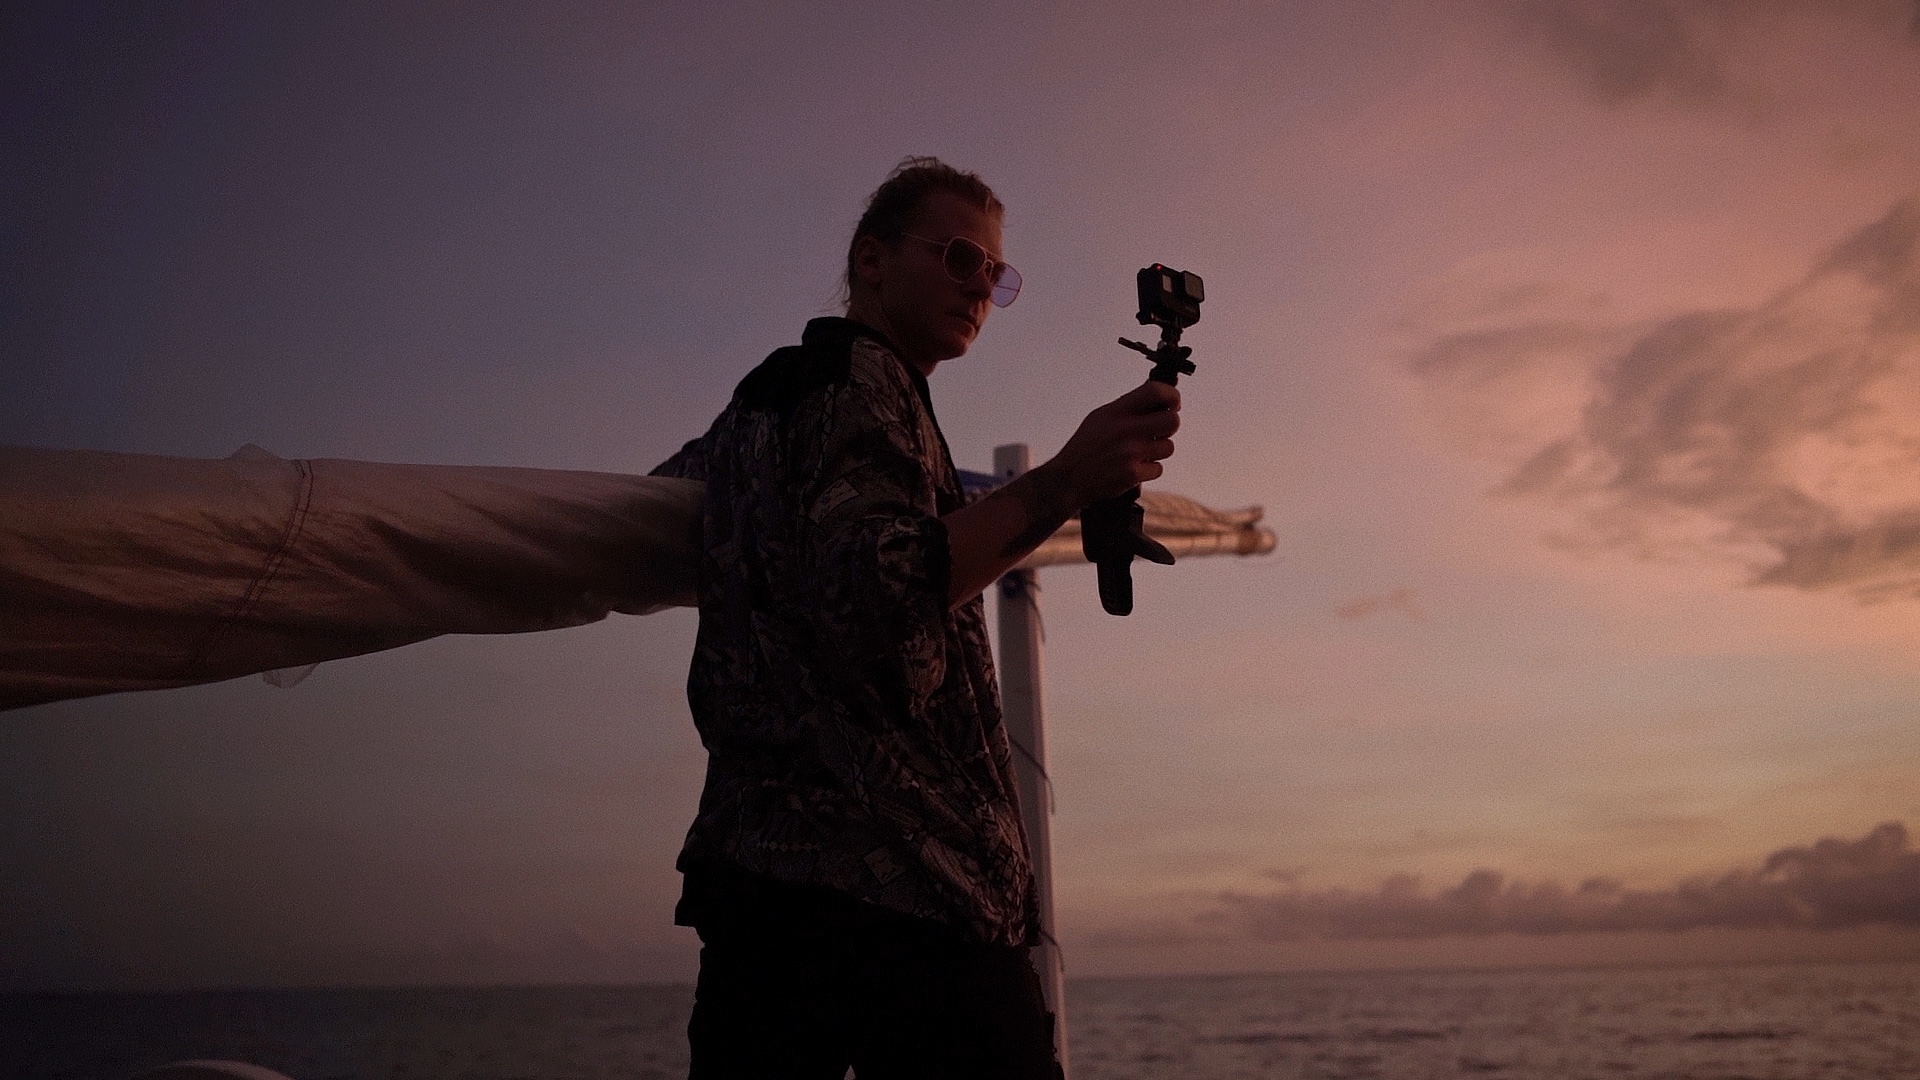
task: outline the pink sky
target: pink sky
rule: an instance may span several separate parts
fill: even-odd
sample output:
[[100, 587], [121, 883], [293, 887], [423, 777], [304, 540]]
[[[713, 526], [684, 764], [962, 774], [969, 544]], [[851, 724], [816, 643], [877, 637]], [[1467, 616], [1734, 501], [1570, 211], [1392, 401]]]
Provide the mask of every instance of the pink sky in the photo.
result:
[[[1008, 202], [1007, 248], [1029, 287], [932, 386], [956, 459], [979, 469], [1005, 441], [1052, 452], [1082, 414], [1143, 374], [1112, 337], [1129, 332], [1131, 271], [1156, 259], [1204, 273], [1209, 294], [1168, 488], [1222, 506], [1265, 505], [1276, 555], [1141, 570], [1135, 616], [1102, 615], [1088, 570], [1044, 572], [1058, 885], [1068, 973], [1920, 954], [1920, 852], [1881, 823], [1920, 823], [1920, 140], [1920, 43], [1912, 3], [1644, 3], [1301, 5], [1046, 16], [1018, 7], [934, 16], [853, 7], [827, 18], [732, 4], [663, 13], [152, 16], [153, 26], [28, 19], [10, 89], [8, 291], [0, 439], [218, 457], [249, 441], [281, 454], [644, 471], [705, 425], [742, 373], [824, 307], [858, 202], [902, 154], [935, 153], [982, 173]], [[19, 986], [686, 977], [695, 942], [670, 924], [674, 855], [697, 797], [702, 759], [679, 692], [695, 620], [679, 611], [531, 638], [449, 639], [325, 667], [292, 691], [253, 681], [28, 709], [0, 722], [0, 983]], [[1704, 879], [1740, 903], [1687, 901]]]

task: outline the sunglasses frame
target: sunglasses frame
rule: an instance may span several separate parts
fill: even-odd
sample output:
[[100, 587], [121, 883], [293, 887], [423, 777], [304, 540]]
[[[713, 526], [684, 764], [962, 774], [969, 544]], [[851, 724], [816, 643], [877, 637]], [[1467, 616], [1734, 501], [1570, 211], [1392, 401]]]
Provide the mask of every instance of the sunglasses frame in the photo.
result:
[[[951, 280], [963, 284], [982, 270], [991, 267], [989, 281], [992, 289], [991, 302], [997, 307], [1004, 308], [1009, 306], [1017, 299], [1024, 282], [1019, 271], [1006, 261], [991, 257], [983, 246], [967, 237], [957, 235], [943, 241], [911, 233], [902, 233], [903, 237], [923, 242], [939, 249], [943, 268]], [[963, 244], [979, 252], [981, 263], [971, 274], [959, 275], [952, 269], [950, 252], [956, 244]], [[1010, 273], [1012, 277], [1012, 285], [1003, 284], [1003, 280]]]

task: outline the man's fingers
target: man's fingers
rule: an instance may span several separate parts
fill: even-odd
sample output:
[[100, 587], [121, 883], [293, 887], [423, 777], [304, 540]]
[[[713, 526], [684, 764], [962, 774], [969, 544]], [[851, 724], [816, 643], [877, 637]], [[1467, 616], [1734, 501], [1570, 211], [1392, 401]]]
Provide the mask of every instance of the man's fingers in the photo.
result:
[[1159, 462], [1174, 454], [1173, 435], [1180, 429], [1180, 394], [1177, 388], [1149, 380], [1090, 414], [1060, 455], [1082, 479], [1080, 485], [1090, 498], [1103, 497], [1163, 476], [1165, 469]]
[[1152, 439], [1169, 438], [1179, 430], [1181, 420], [1176, 412], [1153, 412], [1130, 417], [1126, 420], [1124, 430], [1126, 437]]
[[1178, 388], [1149, 380], [1115, 401], [1129, 413], [1176, 411], [1180, 408], [1180, 394]]

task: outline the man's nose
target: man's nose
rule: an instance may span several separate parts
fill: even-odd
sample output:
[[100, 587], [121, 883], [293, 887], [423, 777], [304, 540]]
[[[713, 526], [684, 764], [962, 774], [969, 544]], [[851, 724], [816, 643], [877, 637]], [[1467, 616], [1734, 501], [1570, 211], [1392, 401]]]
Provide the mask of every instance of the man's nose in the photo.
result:
[[984, 265], [962, 283], [963, 288], [968, 295], [977, 298], [986, 298], [991, 296], [993, 285], [989, 266]]

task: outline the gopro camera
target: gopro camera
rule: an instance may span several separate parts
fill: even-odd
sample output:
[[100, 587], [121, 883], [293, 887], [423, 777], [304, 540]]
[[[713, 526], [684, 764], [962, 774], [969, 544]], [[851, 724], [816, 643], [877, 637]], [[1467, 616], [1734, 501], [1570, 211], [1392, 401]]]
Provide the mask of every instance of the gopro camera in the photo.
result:
[[1200, 305], [1204, 299], [1204, 285], [1199, 274], [1174, 269], [1158, 263], [1137, 272], [1139, 307], [1137, 318], [1142, 325], [1155, 325], [1176, 331], [1195, 324], [1200, 319]]

